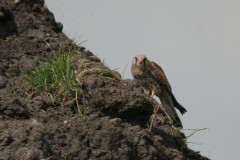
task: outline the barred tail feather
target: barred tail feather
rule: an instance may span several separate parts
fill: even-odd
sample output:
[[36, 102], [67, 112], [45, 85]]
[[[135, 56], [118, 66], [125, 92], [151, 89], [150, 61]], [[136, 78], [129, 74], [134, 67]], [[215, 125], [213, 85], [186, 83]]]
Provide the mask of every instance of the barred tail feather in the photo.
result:
[[172, 126], [179, 127], [183, 128], [181, 121], [177, 114], [176, 110], [175, 110], [173, 105], [171, 101], [169, 96], [167, 95], [163, 96], [165, 95], [162, 95], [159, 97], [163, 107], [163, 110], [166, 110], [163, 112], [166, 112], [168, 117], [172, 123], [174, 125]]
[[178, 106], [174, 106], [181, 112], [182, 115], [188, 111], [179, 103], [178, 102]]
[[179, 103], [177, 101], [175, 97], [171, 91], [165, 86], [167, 85], [164, 85], [164, 87], [167, 91], [171, 98], [172, 103], [174, 106], [176, 108], [180, 111], [182, 115], [186, 112], [188, 111]]

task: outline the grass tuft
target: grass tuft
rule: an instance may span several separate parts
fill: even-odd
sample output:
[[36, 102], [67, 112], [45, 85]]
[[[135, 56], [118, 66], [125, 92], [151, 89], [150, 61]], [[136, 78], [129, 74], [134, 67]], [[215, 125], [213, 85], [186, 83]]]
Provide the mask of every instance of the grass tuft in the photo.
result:
[[186, 138], [184, 140], [185, 145], [189, 143], [191, 143], [199, 145], [204, 144], [202, 143], [188, 142], [187, 140], [196, 133], [196, 132], [201, 131], [208, 129], [209, 130], [208, 128], [205, 128], [201, 129], [181, 129], [184, 130], [189, 130], [194, 132], [190, 133], [190, 135], [186, 136]]
[[78, 77], [77, 77], [84, 61], [81, 63], [76, 72], [71, 65], [72, 61], [80, 54], [72, 47], [74, 46], [70, 46], [65, 50], [60, 47], [57, 53], [52, 49], [52, 56], [50, 56], [48, 52], [46, 52], [47, 58], [40, 60], [38, 64], [34, 63], [31, 71], [25, 71], [21, 70], [28, 84], [32, 86], [35, 91], [27, 98], [30, 98], [33, 93], [39, 92], [43, 95], [50, 96], [53, 102], [57, 102], [61, 104], [61, 106], [67, 101], [73, 102], [76, 101], [78, 105], [77, 99], [78, 95], [82, 93], [82, 84]]

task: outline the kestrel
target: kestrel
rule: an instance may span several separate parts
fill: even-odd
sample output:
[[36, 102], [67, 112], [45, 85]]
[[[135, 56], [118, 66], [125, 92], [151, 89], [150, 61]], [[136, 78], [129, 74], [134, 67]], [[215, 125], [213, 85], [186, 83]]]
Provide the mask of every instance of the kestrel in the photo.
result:
[[172, 92], [171, 86], [170, 85], [164, 72], [160, 66], [154, 62], [148, 60], [146, 56], [141, 54], [137, 54], [133, 59], [131, 68], [131, 72], [135, 80], [136, 79], [141, 84], [145, 92], [152, 97], [155, 95], [159, 98], [163, 106], [167, 113], [170, 117], [175, 127], [183, 127], [180, 119], [177, 114], [176, 109], [175, 111], [174, 107], [176, 108], [183, 114], [188, 111], [180, 104], [177, 101]]

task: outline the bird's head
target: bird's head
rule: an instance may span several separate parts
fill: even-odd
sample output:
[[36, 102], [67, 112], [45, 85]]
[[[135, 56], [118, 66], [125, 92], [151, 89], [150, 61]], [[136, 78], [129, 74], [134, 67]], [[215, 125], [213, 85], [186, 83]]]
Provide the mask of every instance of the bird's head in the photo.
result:
[[133, 65], [137, 67], [142, 67], [140, 68], [144, 67], [147, 67], [150, 63], [150, 62], [145, 55], [139, 54], [138, 54], [133, 58], [132, 65]]

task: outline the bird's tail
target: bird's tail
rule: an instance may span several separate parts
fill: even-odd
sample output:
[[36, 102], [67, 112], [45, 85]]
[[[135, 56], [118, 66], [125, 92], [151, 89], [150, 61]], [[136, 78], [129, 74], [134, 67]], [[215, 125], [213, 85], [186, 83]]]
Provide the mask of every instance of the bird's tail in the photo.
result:
[[183, 126], [179, 117], [177, 114], [176, 110], [175, 110], [173, 105], [169, 97], [166, 97], [162, 95], [159, 97], [163, 107], [162, 109], [165, 113], [171, 122], [174, 127], [179, 127], [183, 128]]
[[188, 111], [179, 103], [177, 101], [175, 97], [172, 92], [168, 89], [166, 85], [164, 85], [164, 87], [167, 91], [171, 99], [172, 103], [174, 106], [176, 108], [180, 111], [182, 115], [186, 112]]
[[177, 106], [174, 106], [180, 111], [182, 115], [186, 112], [188, 111], [186, 110], [179, 102]]

